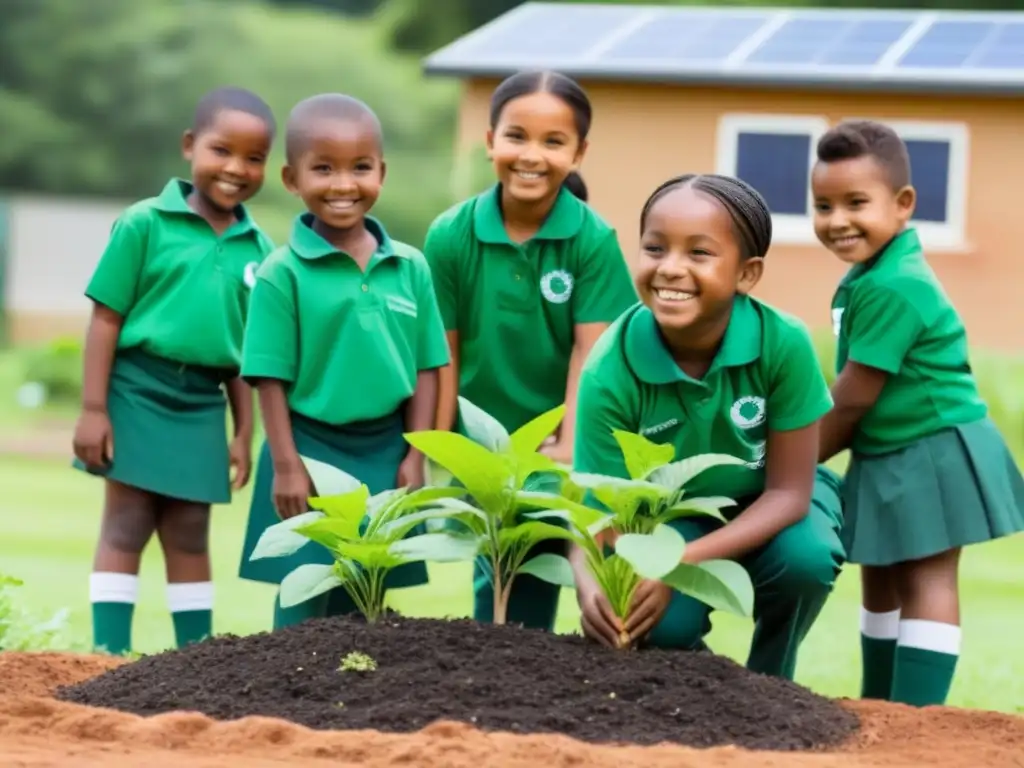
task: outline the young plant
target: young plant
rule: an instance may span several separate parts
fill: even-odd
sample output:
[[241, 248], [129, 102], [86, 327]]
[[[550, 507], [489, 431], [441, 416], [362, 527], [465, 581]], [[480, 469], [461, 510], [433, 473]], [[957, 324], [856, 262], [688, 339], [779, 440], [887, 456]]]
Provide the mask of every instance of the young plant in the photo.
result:
[[[431, 533], [408, 536], [427, 517], [420, 510], [442, 498], [453, 499], [466, 493], [463, 489], [450, 487], [388, 490], [371, 496], [366, 486], [350, 475], [325, 463], [302, 457], [318, 495], [308, 500], [312, 511], [289, 518], [269, 527], [260, 538], [249, 559], [289, 556], [311, 540], [330, 551], [336, 561], [332, 564], [305, 564], [297, 567], [284, 578], [280, 586], [280, 604], [284, 608], [296, 605], [338, 587], [344, 588], [368, 622], [375, 622], [384, 614], [386, 593], [384, 582], [389, 572], [399, 566], [428, 559], [441, 562], [449, 558], [466, 560], [468, 544]], [[434, 509], [428, 517], [435, 518], [456, 512]]]
[[[551, 539], [572, 540], [572, 534], [568, 527], [522, 516], [524, 494], [553, 503], [566, 475], [565, 470], [537, 450], [559, 425], [565, 413], [564, 404], [540, 415], [511, 434], [494, 418], [460, 396], [460, 414], [466, 435], [447, 431], [423, 431], [407, 434], [406, 440], [436, 466], [435, 474], [444, 473], [466, 489], [469, 498], [439, 497], [434, 503], [455, 525], [436, 535], [446, 539], [446, 544], [429, 544], [433, 552], [443, 551], [447, 560], [457, 560], [460, 554], [471, 552], [467, 560], [482, 556], [490, 566], [494, 593], [493, 622], [504, 625], [512, 584], [519, 573], [533, 573], [550, 567], [542, 556], [525, 562], [529, 551], [540, 542]], [[433, 557], [413, 542], [409, 546], [426, 560]], [[428, 510], [422, 514], [429, 518], [433, 513]]]
[[[704, 454], [673, 462], [674, 446], [656, 444], [637, 434], [615, 430], [614, 435], [622, 451], [630, 479], [573, 472], [558, 501], [528, 493], [522, 501], [545, 509], [525, 515], [535, 520], [556, 519], [570, 523], [573, 541], [585, 554], [587, 566], [617, 616], [624, 621], [628, 617], [634, 594], [642, 579], [655, 579], [714, 608], [747, 617], [753, 612], [753, 587], [747, 571], [738, 563], [726, 560], [711, 560], [696, 564], [683, 563], [686, 541], [670, 523], [683, 517], [708, 516], [726, 522], [720, 510], [736, 503], [725, 497], [687, 497], [686, 486], [698, 475], [715, 466], [745, 464], [740, 458], [722, 454]], [[573, 586], [575, 580], [567, 559], [554, 555], [544, 555], [545, 561], [534, 574], [557, 585]], [[620, 647], [630, 646], [629, 636], [624, 632], [620, 638]], [[594, 499], [605, 508], [599, 511], [584, 502]]]

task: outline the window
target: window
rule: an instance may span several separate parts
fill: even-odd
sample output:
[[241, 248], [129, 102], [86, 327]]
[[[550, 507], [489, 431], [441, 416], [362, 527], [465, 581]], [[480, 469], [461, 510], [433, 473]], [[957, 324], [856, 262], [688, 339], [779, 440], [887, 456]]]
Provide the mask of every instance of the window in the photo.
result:
[[810, 178], [818, 138], [830, 127], [824, 119], [810, 116], [783, 116], [730, 114], [722, 117], [719, 124], [716, 166], [717, 172], [738, 177], [755, 187], [764, 197], [773, 215], [774, 243], [805, 244], [817, 242], [813, 229], [813, 212]]
[[904, 140], [910, 157], [912, 181], [917, 193], [917, 202], [915, 216], [911, 223], [918, 229], [924, 248], [953, 250], [963, 248], [965, 243], [966, 196], [969, 135], [967, 125], [960, 123], [944, 123], [916, 122], [873, 118], [892, 127]]

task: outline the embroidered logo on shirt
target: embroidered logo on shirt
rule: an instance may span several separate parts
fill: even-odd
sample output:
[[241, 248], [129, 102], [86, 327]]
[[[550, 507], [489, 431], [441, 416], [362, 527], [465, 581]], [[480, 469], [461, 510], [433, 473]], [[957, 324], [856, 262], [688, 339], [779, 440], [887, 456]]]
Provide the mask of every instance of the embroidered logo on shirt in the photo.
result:
[[259, 264], [256, 262], [250, 262], [244, 267], [243, 280], [246, 286], [251, 289], [256, 285], [256, 275]]
[[386, 302], [389, 308], [393, 311], [408, 315], [414, 318], [417, 317], [417, 308], [414, 303], [403, 297], [395, 295], [387, 295]]
[[765, 465], [766, 447], [766, 441], [762, 440], [752, 446], [752, 460], [745, 465], [750, 469], [755, 470], [763, 468]]
[[541, 278], [540, 285], [542, 294], [547, 301], [557, 304], [565, 303], [571, 298], [574, 282], [573, 276], [566, 270], [559, 269], [548, 272]]
[[730, 416], [736, 425], [744, 429], [750, 429], [764, 423], [766, 416], [766, 407], [764, 398], [756, 396], [745, 396], [736, 400], [731, 409]]
[[649, 427], [645, 427], [640, 430], [640, 434], [644, 436], [650, 436], [662, 432], [678, 425], [680, 420], [673, 418]]
[[837, 338], [840, 335], [843, 315], [846, 308], [834, 308], [831, 310], [832, 318], [832, 323], [834, 334]]

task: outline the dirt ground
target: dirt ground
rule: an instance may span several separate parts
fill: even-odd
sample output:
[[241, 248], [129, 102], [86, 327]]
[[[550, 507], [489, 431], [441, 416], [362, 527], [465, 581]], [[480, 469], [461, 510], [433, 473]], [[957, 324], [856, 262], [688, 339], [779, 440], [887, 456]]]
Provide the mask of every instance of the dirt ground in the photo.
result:
[[746, 768], [763, 765], [781, 768], [847, 768], [872, 766], [894, 768], [1019, 768], [1024, 765], [1024, 717], [938, 708], [919, 710], [888, 704], [847, 703], [862, 718], [862, 731], [838, 749], [826, 753], [754, 752], [730, 747], [698, 750], [676, 747], [611, 747], [590, 745], [561, 736], [529, 736], [481, 732], [462, 724], [441, 721], [412, 734], [383, 734], [373, 731], [315, 731], [276, 719], [251, 717], [225, 723], [192, 713], [170, 713], [149, 718], [55, 701], [49, 694], [59, 685], [69, 685], [98, 675], [119, 663], [108, 658], [47, 653], [31, 654], [0, 653], [0, 765], [37, 768], [54, 766], [180, 768], [184, 760], [192, 768], [267, 768], [291, 765], [340, 765], [373, 768], [420, 766], [427, 768], [531, 768], [539, 763], [550, 768]]

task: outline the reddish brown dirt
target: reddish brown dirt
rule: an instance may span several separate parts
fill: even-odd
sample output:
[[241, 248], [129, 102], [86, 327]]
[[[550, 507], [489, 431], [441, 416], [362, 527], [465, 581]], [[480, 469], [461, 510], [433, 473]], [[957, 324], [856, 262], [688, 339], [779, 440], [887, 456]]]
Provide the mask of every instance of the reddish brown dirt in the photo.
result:
[[449, 768], [532, 768], [537, 764], [563, 768], [811, 768], [1024, 768], [1024, 718], [990, 713], [942, 709], [915, 710], [897, 705], [845, 703], [862, 718], [862, 731], [838, 750], [820, 754], [751, 752], [728, 747], [701, 751], [679, 747], [612, 747], [588, 745], [562, 736], [524, 736], [499, 733], [484, 734], [460, 723], [440, 722], [412, 734], [381, 734], [375, 731], [317, 732], [276, 719], [251, 717], [231, 722], [218, 722], [194, 713], [171, 713], [148, 718], [59, 702], [47, 696], [56, 686], [70, 684], [99, 675], [119, 662], [99, 657], [65, 655], [0, 653], [0, 765], [33, 768], [73, 766], [77, 768], [180, 768], [184, 761], [192, 768], [275, 768], [290, 765]]

